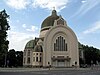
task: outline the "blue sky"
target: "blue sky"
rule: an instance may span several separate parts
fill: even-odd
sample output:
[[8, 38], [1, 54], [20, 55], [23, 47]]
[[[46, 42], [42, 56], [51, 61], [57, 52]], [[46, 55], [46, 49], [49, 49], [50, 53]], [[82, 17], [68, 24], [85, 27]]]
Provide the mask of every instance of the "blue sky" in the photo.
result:
[[34, 39], [35, 37], [39, 37], [40, 29], [41, 29], [41, 25], [44, 19], [50, 15], [53, 8], [54, 6], [58, 13], [58, 15], [62, 15], [63, 18], [67, 21], [67, 25], [74, 31], [77, 36], [79, 42], [85, 45], [93, 46], [100, 49], [100, 0], [0, 0], [0, 11], [4, 9], [6, 10], [7, 14], [11, 15], [10, 16], [10, 18], [8, 19], [10, 26], [11, 29], [8, 32], [8, 40], [10, 41], [9, 48], [10, 49], [14, 49], [19, 51], [23, 51], [26, 43], [31, 39]]

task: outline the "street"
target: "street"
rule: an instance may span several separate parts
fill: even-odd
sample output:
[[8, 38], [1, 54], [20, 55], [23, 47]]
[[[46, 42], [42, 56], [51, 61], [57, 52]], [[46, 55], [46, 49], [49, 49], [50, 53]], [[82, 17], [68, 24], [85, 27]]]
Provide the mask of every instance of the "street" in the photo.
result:
[[0, 75], [100, 75], [100, 70], [46, 70], [44, 71], [33, 71], [19, 72], [0, 72]]

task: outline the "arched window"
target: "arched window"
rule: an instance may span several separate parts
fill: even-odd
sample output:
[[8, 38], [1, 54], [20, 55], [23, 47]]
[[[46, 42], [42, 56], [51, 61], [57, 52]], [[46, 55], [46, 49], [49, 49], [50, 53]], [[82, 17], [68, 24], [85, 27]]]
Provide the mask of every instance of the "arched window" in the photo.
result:
[[42, 57], [40, 57], [40, 63], [42, 61]]
[[36, 57], [36, 62], [38, 62], [38, 57]]
[[54, 51], [67, 51], [67, 43], [66, 43], [64, 38], [61, 36], [59, 36], [56, 40], [54, 44]]
[[33, 57], [33, 63], [35, 61], [35, 57]]
[[30, 50], [28, 50], [28, 56], [30, 56]]
[[30, 63], [30, 57], [27, 58], [27, 63]]

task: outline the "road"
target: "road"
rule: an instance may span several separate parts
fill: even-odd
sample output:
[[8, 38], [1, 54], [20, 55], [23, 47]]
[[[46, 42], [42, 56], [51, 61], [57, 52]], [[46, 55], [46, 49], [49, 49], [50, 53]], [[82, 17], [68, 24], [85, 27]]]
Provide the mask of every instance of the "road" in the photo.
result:
[[100, 75], [100, 70], [46, 70], [44, 71], [33, 71], [19, 72], [0, 72], [0, 75]]

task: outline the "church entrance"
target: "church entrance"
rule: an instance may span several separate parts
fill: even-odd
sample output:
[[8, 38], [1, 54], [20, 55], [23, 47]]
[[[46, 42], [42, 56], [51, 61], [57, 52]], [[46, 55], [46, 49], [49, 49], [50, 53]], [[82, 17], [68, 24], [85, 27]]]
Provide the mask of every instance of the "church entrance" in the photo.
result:
[[55, 67], [69, 67], [70, 65], [70, 59], [72, 59], [67, 56], [66, 58], [63, 56], [56, 56], [58, 57], [53, 56], [52, 59], [52, 66]]
[[56, 60], [52, 62], [52, 66], [55, 67], [66, 67], [65, 62], [65, 60]]
[[57, 60], [57, 67], [65, 67], [65, 60]]

